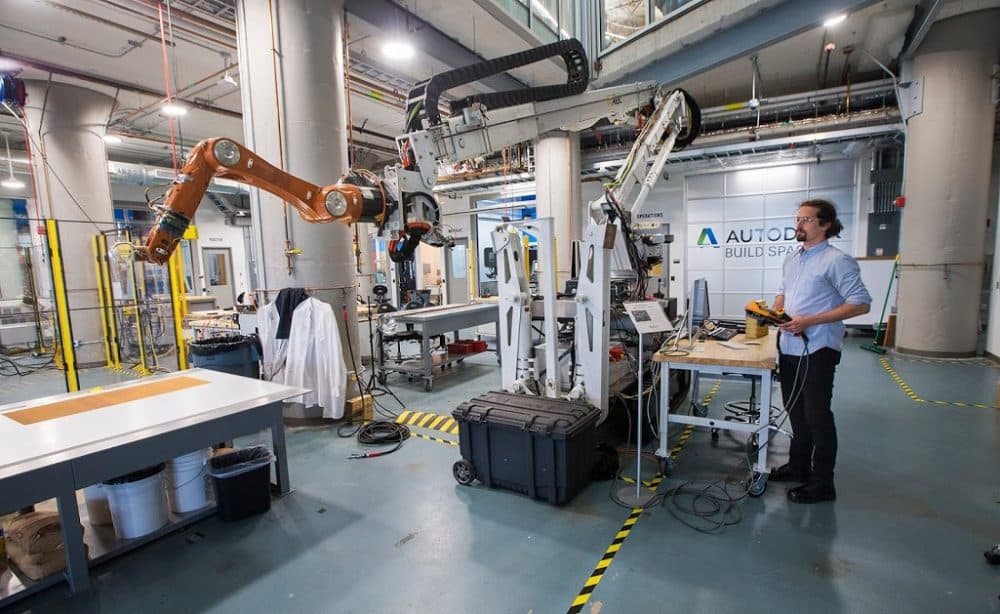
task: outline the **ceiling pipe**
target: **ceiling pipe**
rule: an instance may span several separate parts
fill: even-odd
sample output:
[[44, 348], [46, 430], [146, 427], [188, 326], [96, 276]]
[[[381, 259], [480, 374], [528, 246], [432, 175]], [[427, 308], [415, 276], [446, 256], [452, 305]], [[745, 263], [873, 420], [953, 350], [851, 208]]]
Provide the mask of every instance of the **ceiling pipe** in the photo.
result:
[[[164, 92], [141, 86], [135, 83], [124, 82], [61, 66], [14, 54], [4, 51], [0, 51], [0, 58], [9, 59], [30, 68], [74, 78], [104, 86], [145, 95], [165, 100], [166, 96]], [[234, 118], [241, 118], [241, 114], [224, 108], [188, 100], [182, 100], [185, 104], [198, 109]]]
[[[190, 90], [211, 81], [216, 81], [220, 77], [231, 69], [235, 64], [214, 72], [204, 77], [181, 88], [173, 94], [173, 98], [183, 100], [182, 96]], [[148, 115], [151, 110], [156, 110], [166, 99], [164, 96], [163, 100], [159, 100], [139, 108], [120, 118], [117, 118], [109, 124], [112, 126]]]
[[[108, 168], [109, 178], [112, 184], [147, 186], [145, 187], [165, 186], [173, 183], [175, 174], [172, 168], [154, 167], [130, 163], [108, 161]], [[209, 191], [221, 194], [232, 194], [247, 193], [248, 189], [238, 182], [224, 179], [214, 178], [209, 183]]]
[[[784, 108], [802, 104], [810, 104], [817, 101], [846, 96], [849, 94], [852, 98], [884, 92], [893, 92], [893, 81], [889, 79], [882, 79], [849, 86], [840, 86], [803, 93], [799, 93], [759, 99], [761, 113], [777, 111]], [[702, 109], [702, 119], [717, 120], [726, 119], [743, 114], [749, 109], [748, 103], [740, 103], [737, 109], [733, 104], [729, 104]]]
[[96, 15], [92, 13], [74, 8], [53, 0], [42, 0], [43, 3], [76, 16], [91, 20], [106, 26], [114, 28], [140, 38], [153, 41], [159, 44], [159, 38], [157, 34], [153, 33], [148, 33]]
[[[772, 136], [769, 140], [747, 141], [745, 131], [741, 134], [733, 133], [715, 136], [707, 135], [697, 139], [697, 149], [686, 149], [672, 156], [668, 163], [739, 149], [755, 151], [769, 151], [778, 146], [787, 147], [797, 144], [810, 144], [870, 137], [902, 131], [898, 110], [876, 116], [861, 114], [853, 118], [835, 117], [796, 123], [795, 127], [783, 126], [761, 126], [761, 132]], [[482, 170], [480, 178], [466, 179], [449, 181], [448, 177], [439, 177], [434, 193], [459, 193], [484, 190], [496, 186], [530, 182], [535, 179], [534, 170], [507, 175], [496, 169]], [[591, 174], [595, 171], [612, 172], [624, 161], [624, 150], [599, 154], [584, 154], [586, 160], [583, 166], [584, 175]]]
[[[179, 24], [174, 24], [175, 35], [178, 32], [199, 38], [204, 42], [232, 51], [236, 51], [236, 39], [235, 30], [225, 28], [217, 24], [213, 24], [205, 20], [200, 20], [212, 25], [209, 29], [233, 40], [220, 40]], [[145, 2], [144, 6], [150, 7], [154, 12], [150, 14], [140, 11], [112, 0], [99, 0], [105, 5], [124, 12], [133, 16], [148, 20], [158, 26], [158, 21], [155, 11], [157, 3]], [[190, 21], [190, 14], [171, 7], [171, 14], [177, 16], [180, 21]], [[192, 44], [202, 45], [186, 38], [180, 37], [174, 37]]]

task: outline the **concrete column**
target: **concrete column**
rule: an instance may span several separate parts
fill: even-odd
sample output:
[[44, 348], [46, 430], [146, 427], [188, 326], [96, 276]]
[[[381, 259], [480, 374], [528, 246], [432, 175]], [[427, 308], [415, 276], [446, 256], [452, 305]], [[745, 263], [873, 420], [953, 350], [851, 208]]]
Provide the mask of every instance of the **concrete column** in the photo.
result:
[[[297, 176], [322, 186], [334, 183], [347, 169], [347, 125], [343, 53], [343, 1], [282, 0], [273, 4], [256, 0], [240, 0], [237, 4], [237, 22], [243, 105], [245, 144], [263, 158]], [[310, 224], [303, 221], [292, 207], [285, 207], [280, 199], [258, 190], [250, 190], [258, 282], [265, 288], [303, 287], [339, 289], [310, 291], [313, 297], [331, 304], [337, 315], [348, 372], [353, 370], [351, 355], [358, 357], [355, 273], [351, 229], [343, 224]], [[315, 417], [321, 414], [318, 407], [300, 414], [285, 412], [287, 417]], [[302, 252], [291, 257], [291, 267], [286, 253], [289, 249]], [[348, 321], [345, 326], [341, 315], [346, 307]]]
[[557, 289], [564, 289], [566, 280], [570, 279], [572, 242], [581, 238], [581, 219], [582, 215], [580, 169], [580, 142], [578, 133], [557, 131], [543, 135], [535, 140], [536, 193], [538, 217], [554, 217], [556, 231]]
[[900, 246], [900, 268], [896, 346], [901, 351], [937, 356], [967, 356], [976, 353], [984, 269], [984, 231], [989, 205], [988, 201], [995, 109], [991, 99], [991, 76], [997, 62], [1000, 9], [965, 14], [935, 24], [913, 60], [910, 81], [922, 81], [922, 112], [908, 120], [904, 192], [906, 199]]
[[[62, 83], [28, 80], [25, 112], [29, 133], [35, 149], [32, 156], [35, 184], [38, 191], [36, 207], [41, 216], [54, 218], [60, 222], [60, 235], [74, 341], [83, 343], [77, 349], [77, 362], [81, 367], [105, 362], [96, 283], [97, 279], [92, 250], [92, 237], [101, 231], [113, 228], [113, 204], [108, 176], [106, 150], [103, 138], [114, 101], [109, 95]], [[45, 264], [35, 262], [38, 267], [48, 267], [47, 256]]]

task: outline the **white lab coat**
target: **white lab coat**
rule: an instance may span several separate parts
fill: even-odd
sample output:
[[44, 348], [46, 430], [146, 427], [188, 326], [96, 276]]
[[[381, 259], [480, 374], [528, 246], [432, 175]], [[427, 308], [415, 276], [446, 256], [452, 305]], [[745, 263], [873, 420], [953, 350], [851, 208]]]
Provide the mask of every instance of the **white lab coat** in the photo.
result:
[[341, 342], [336, 319], [330, 305], [310, 297], [298, 305], [293, 312], [289, 339], [274, 339], [280, 316], [273, 302], [263, 308], [258, 325], [263, 349], [262, 366], [265, 379], [279, 383], [311, 389], [309, 393], [288, 399], [291, 402], [302, 402], [306, 408], [318, 405], [323, 408], [323, 417], [335, 419], [343, 417], [347, 370], [343, 359]]

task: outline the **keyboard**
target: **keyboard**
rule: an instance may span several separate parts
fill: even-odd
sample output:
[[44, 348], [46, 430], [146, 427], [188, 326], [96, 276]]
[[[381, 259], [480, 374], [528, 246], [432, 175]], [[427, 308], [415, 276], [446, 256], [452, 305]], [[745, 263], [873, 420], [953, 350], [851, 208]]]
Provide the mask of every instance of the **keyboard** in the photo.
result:
[[727, 341], [731, 339], [738, 334], [738, 331], [734, 329], [723, 328], [719, 327], [711, 334], [712, 337], [723, 341]]

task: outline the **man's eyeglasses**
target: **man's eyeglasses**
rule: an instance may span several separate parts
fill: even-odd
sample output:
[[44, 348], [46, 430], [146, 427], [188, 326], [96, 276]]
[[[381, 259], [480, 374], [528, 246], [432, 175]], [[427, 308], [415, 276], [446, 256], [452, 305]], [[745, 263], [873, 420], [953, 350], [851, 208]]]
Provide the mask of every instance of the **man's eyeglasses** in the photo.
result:
[[793, 218], [796, 224], [809, 224], [817, 221], [817, 218], [813, 216], [804, 216], [800, 217]]

